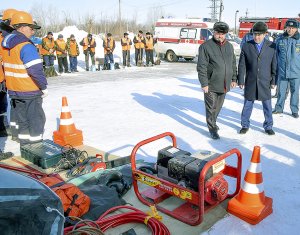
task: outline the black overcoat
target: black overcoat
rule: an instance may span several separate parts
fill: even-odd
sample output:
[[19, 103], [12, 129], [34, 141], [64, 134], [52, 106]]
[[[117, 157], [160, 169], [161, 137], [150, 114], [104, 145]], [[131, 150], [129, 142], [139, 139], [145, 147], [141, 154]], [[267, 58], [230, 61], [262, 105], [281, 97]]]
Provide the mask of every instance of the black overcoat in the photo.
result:
[[238, 70], [238, 85], [244, 85], [244, 95], [245, 99], [250, 100], [258, 100], [263, 101], [271, 99], [271, 85], [275, 85], [275, 80], [277, 64], [276, 53], [276, 48], [275, 43], [265, 39], [260, 54], [256, 47], [254, 40], [249, 41], [243, 45], [239, 61]]

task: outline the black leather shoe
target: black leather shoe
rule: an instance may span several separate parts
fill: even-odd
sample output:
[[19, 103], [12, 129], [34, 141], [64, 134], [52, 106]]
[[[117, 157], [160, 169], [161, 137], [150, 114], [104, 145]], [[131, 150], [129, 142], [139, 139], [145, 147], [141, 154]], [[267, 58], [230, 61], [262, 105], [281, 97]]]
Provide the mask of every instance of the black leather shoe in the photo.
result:
[[238, 132], [241, 134], [246, 134], [248, 132], [249, 128], [244, 128], [244, 127]]
[[275, 135], [275, 132], [271, 129], [267, 130], [264, 131], [269, 135]]
[[210, 131], [211, 138], [214, 139], [220, 139], [220, 137], [217, 132], [212, 131], [211, 133]]
[[275, 114], [282, 114], [284, 112], [276, 111], [278, 110], [273, 110], [272, 113]]
[[299, 114], [297, 113], [292, 113], [292, 116], [295, 118], [299, 118]]

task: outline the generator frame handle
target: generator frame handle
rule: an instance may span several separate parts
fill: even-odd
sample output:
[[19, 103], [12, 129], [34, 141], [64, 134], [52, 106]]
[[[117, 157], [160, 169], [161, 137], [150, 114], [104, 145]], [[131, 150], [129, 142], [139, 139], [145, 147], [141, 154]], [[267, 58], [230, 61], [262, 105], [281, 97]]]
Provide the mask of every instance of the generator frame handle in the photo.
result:
[[176, 138], [174, 134], [170, 132], [167, 132], [160, 134], [144, 140], [139, 142], [138, 145], [137, 143], [131, 153], [130, 159], [133, 171], [134, 170], [136, 170], [136, 161], [135, 157], [138, 150], [140, 148], [144, 145], [145, 145], [168, 136], [171, 137], [172, 141], [172, 143], [173, 147], [177, 147], [177, 143]]

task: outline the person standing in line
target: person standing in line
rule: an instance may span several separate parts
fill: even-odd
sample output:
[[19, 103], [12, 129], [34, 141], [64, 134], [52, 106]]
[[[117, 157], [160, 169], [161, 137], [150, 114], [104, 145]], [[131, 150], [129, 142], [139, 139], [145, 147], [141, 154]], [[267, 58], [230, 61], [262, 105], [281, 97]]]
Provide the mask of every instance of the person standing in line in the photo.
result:
[[78, 44], [76, 41], [74, 34], [72, 34], [71, 33], [70, 38], [67, 39], [67, 43], [66, 48], [69, 56], [70, 68], [71, 72], [78, 72], [77, 68], [77, 64], [78, 64], [77, 58], [79, 55], [80, 54]]
[[21, 146], [32, 143], [41, 142], [45, 124], [46, 118], [42, 107], [43, 99], [48, 93], [47, 86], [47, 81], [43, 69], [42, 62], [35, 46], [30, 39], [37, 29], [42, 28], [34, 23], [30, 14], [23, 11], [19, 11], [12, 16], [11, 23], [15, 30], [10, 34], [5, 37], [2, 43], [2, 47], [6, 49], [2, 53], [3, 58], [6, 84], [9, 95], [12, 101], [12, 108], [16, 114], [19, 131], [18, 137], [20, 141]]
[[62, 34], [59, 34], [57, 39], [55, 42], [55, 47], [57, 59], [58, 61], [58, 65], [59, 73], [63, 73], [63, 72], [67, 73], [71, 73], [70, 72], [68, 68], [67, 53], [66, 43], [64, 39]]
[[80, 43], [81, 46], [83, 46], [83, 52], [85, 56], [86, 70], [87, 71], [89, 71], [89, 57], [91, 57], [92, 65], [95, 66], [95, 51], [96, 43], [95, 39], [91, 36], [93, 35], [89, 33], [87, 36], [88, 37], [83, 38], [81, 42]]
[[259, 99], [262, 103], [265, 120], [263, 124], [263, 128], [268, 135], [274, 135], [273, 126], [271, 95], [271, 88], [275, 89], [275, 79], [277, 66], [276, 51], [276, 45], [265, 38], [267, 34], [268, 26], [263, 22], [256, 22], [253, 27], [253, 39], [247, 42], [243, 45], [239, 60], [238, 71], [238, 84], [241, 89], [244, 89], [244, 104], [241, 116], [241, 125], [242, 127], [239, 133], [244, 134], [248, 132], [250, 124], [250, 118], [253, 108], [254, 101]]
[[136, 66], [142, 66], [143, 62], [143, 50], [145, 46], [145, 39], [143, 35], [143, 31], [139, 30], [138, 34], [135, 36], [133, 40], [135, 49], [135, 56]]
[[48, 31], [47, 36], [42, 39], [42, 45], [41, 54], [42, 54], [45, 67], [45, 72], [46, 76], [50, 77], [52, 76], [56, 76], [57, 74], [55, 71], [54, 66], [55, 54], [55, 42], [53, 38], [53, 33]]
[[216, 123], [220, 111], [223, 105], [226, 94], [230, 89], [236, 87], [236, 59], [233, 47], [226, 39], [226, 35], [229, 30], [228, 24], [224, 22], [216, 22], [213, 27], [213, 37], [202, 44], [199, 48], [198, 61], [197, 65], [198, 77], [204, 94], [204, 98], [206, 113], [206, 122], [212, 139], [219, 139], [220, 137], [218, 133], [219, 128]]
[[276, 104], [274, 109], [273, 114], [279, 114], [283, 113], [286, 95], [288, 84], [290, 87], [290, 107], [292, 114], [293, 118], [299, 118], [299, 95], [300, 73], [300, 35], [298, 30], [299, 26], [299, 22], [294, 19], [287, 19], [285, 26], [285, 32], [277, 38], [276, 43], [276, 47], [278, 64], [277, 75], [278, 95]]
[[113, 38], [111, 33], [107, 33], [107, 36], [104, 38], [103, 43], [104, 52], [105, 58], [105, 63], [107, 66], [109, 65], [110, 70], [114, 70], [114, 61], [113, 52], [115, 48], [115, 40]]
[[150, 32], [148, 32], [146, 33], [145, 44], [146, 60], [146, 66], [149, 66], [150, 61], [151, 62], [151, 66], [155, 65], [154, 64], [153, 52], [154, 48], [154, 41], [152, 36]]
[[130, 51], [132, 43], [131, 39], [128, 36], [129, 34], [125, 32], [124, 35], [124, 36], [121, 40], [122, 51], [123, 59], [123, 67], [127, 66], [128, 67], [132, 66], [130, 64]]

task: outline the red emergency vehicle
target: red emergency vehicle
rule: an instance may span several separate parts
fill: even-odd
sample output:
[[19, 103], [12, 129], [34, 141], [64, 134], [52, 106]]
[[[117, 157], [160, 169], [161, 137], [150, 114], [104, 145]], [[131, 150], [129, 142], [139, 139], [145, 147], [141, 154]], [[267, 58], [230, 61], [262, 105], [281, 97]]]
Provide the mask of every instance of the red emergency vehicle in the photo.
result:
[[[248, 33], [255, 23], [259, 21], [265, 22], [268, 26], [268, 32], [273, 33], [282, 33], [286, 22], [286, 21], [291, 18], [284, 18], [266, 17], [241, 17], [239, 20], [240, 23], [239, 28], [239, 35], [238, 33], [239, 38], [243, 38], [246, 33]], [[300, 21], [300, 18], [293, 18], [295, 19], [299, 21]]]

